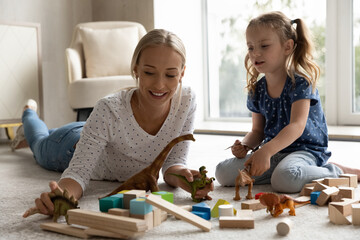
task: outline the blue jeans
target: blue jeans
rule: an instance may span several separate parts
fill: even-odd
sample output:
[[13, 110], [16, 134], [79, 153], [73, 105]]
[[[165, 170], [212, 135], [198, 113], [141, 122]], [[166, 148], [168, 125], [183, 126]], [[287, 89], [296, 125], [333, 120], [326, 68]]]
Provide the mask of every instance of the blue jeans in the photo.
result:
[[[292, 153], [276, 153], [271, 159], [271, 166], [263, 175], [254, 177], [255, 181], [254, 184], [271, 184], [274, 191], [288, 193], [300, 192], [304, 185], [315, 179], [330, 177], [336, 178], [344, 172], [334, 164], [327, 164], [320, 167], [316, 165], [316, 158], [311, 153], [304, 151], [297, 151]], [[235, 180], [239, 173], [238, 169], [244, 169], [244, 162], [251, 156], [248, 155], [244, 159], [231, 158], [221, 162], [217, 165], [215, 173], [216, 180], [223, 186], [235, 186]]]
[[26, 109], [23, 113], [22, 119], [24, 130], [24, 134], [28, 144], [30, 147], [38, 164], [46, 169], [61, 172], [67, 168], [75, 150], [74, 148], [80, 137], [81, 132], [85, 122], [73, 122], [58, 128], [49, 130], [45, 123], [39, 118], [36, 112], [30, 109]]

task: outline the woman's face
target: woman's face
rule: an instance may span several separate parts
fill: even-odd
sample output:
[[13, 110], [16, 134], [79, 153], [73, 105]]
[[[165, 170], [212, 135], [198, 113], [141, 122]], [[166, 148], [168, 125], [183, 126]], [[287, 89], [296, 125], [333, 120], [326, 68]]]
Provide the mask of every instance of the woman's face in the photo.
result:
[[160, 105], [169, 103], [174, 95], [181, 80], [184, 74], [185, 67], [183, 67], [182, 59], [179, 53], [178, 53], [170, 47], [166, 46], [157, 46], [153, 47], [149, 47], [142, 50], [138, 63], [135, 67], [134, 71], [138, 79], [139, 91], [141, 99], [152, 105]]

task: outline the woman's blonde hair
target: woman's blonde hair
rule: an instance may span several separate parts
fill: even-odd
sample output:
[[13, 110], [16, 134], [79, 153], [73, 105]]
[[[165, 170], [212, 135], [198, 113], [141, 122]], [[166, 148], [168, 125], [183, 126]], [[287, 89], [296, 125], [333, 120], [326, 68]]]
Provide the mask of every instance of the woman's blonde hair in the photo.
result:
[[[291, 20], [282, 13], [277, 11], [264, 14], [251, 20], [248, 25], [246, 31], [252, 28], [263, 27], [269, 28], [275, 31], [279, 37], [282, 44], [291, 38], [294, 42], [294, 48], [292, 54], [289, 55], [286, 62], [286, 69], [287, 73], [291, 78], [294, 83], [295, 81], [294, 75], [297, 74], [302, 76], [312, 85], [313, 91], [320, 76], [320, 68], [313, 60], [312, 52], [313, 46], [308, 29], [303, 20], [299, 19]], [[250, 93], [254, 92], [256, 83], [260, 74], [253, 65], [250, 60], [249, 53], [245, 56], [245, 67], [247, 71], [247, 89]], [[296, 27], [292, 26], [296, 23]]]

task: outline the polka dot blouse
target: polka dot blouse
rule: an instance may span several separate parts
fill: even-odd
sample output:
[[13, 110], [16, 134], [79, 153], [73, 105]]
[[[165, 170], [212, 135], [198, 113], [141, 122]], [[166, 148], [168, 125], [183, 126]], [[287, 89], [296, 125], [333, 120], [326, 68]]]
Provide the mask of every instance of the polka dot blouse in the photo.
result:
[[[138, 124], [134, 117], [131, 107], [130, 102], [134, 89], [122, 91], [102, 99], [95, 106], [83, 129], [73, 157], [68, 167], [63, 173], [61, 178], [71, 178], [78, 182], [84, 190], [91, 179], [96, 180], [113, 180], [124, 181], [151, 164], [157, 156], [172, 139], [185, 134], [193, 133], [196, 104], [194, 92], [189, 87], [184, 87], [174, 95], [169, 114], [162, 127], [156, 135], [151, 135], [144, 131]], [[163, 166], [162, 170], [163, 174], [170, 167], [174, 165], [186, 165], [186, 160], [189, 149], [190, 141], [185, 141], [179, 143], [174, 146]]]
[[310, 109], [305, 129], [301, 137], [299, 138], [289, 146], [280, 152], [291, 152], [303, 150], [310, 152], [317, 158], [317, 165], [320, 166], [326, 163], [331, 154], [327, 149], [328, 143], [328, 135], [327, 126], [321, 103], [320, 97], [317, 88], [313, 93], [312, 88], [304, 78], [299, 76], [295, 76], [295, 86], [289, 76], [287, 79], [284, 88], [279, 98], [273, 98], [268, 95], [266, 81], [265, 77], [261, 78], [257, 83], [254, 95], [249, 94], [247, 104], [249, 110], [263, 115], [266, 121], [264, 130], [265, 138], [264, 142], [268, 142], [278, 134], [290, 121], [291, 107], [294, 102], [301, 99], [310, 99]]

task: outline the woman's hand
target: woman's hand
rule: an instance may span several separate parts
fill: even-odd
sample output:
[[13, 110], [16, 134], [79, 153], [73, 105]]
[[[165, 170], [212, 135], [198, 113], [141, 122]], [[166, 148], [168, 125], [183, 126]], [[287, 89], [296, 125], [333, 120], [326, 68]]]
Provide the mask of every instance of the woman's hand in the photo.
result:
[[259, 176], [266, 172], [270, 167], [270, 161], [271, 155], [267, 153], [264, 149], [259, 149], [258, 151], [254, 152], [248, 160], [244, 163], [245, 167], [250, 167], [250, 172], [251, 176]]
[[[168, 169], [165, 174], [164, 181], [170, 185], [175, 187], [179, 187], [190, 193], [192, 193], [192, 189], [191, 188], [188, 184], [178, 177], [170, 174], [168, 173], [178, 174], [176, 175], [184, 176], [188, 182], [192, 183], [194, 179], [201, 178], [201, 175], [199, 171], [191, 169], [186, 168], [182, 166], [173, 166]], [[208, 194], [209, 192], [214, 190], [214, 183], [212, 182], [211, 184], [207, 184], [204, 188], [197, 190], [195, 197], [200, 199], [204, 198], [208, 199], [209, 198]]]
[[236, 140], [234, 144], [233, 144], [231, 148], [232, 152], [233, 155], [238, 158], [243, 158], [248, 154], [246, 153], [250, 150], [249, 149], [247, 146], [243, 145], [242, 144], [239, 140]]
[[51, 191], [50, 192], [45, 192], [41, 193], [40, 197], [36, 199], [35, 200], [35, 207], [29, 209], [24, 213], [23, 217], [25, 218], [36, 213], [40, 213], [46, 215], [53, 215], [54, 209], [54, 205], [49, 196], [49, 193], [51, 192], [55, 193], [57, 191], [63, 192], [63, 190], [58, 186], [57, 182], [53, 181], [52, 180], [49, 184], [49, 186]]

